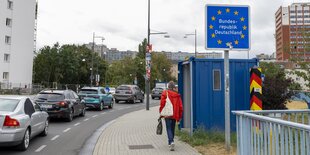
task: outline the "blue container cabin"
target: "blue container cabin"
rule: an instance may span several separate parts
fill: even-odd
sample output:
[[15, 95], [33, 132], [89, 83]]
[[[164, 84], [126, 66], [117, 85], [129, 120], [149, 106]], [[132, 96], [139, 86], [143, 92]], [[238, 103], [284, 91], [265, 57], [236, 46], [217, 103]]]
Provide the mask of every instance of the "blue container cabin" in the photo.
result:
[[[217, 130], [224, 131], [225, 127], [225, 102], [224, 79], [224, 59], [205, 59], [195, 58], [191, 57], [188, 61], [179, 62], [178, 67], [178, 84], [179, 92], [182, 96], [184, 112], [181, 124], [181, 127], [190, 130], [191, 132], [195, 129], [201, 126], [208, 130]], [[250, 110], [250, 105], [249, 101], [250, 97], [250, 68], [258, 65], [258, 59], [230, 59], [230, 111], [235, 110]], [[231, 131], [236, 131], [236, 120], [235, 116], [231, 114], [230, 117]]]

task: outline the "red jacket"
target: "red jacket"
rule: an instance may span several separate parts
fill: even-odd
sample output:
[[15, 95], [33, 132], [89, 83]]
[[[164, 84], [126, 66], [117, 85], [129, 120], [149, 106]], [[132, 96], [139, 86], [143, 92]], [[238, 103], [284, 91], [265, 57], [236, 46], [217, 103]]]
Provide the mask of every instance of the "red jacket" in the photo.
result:
[[179, 94], [176, 92], [169, 90], [166, 91], [163, 91], [161, 97], [159, 112], [161, 112], [164, 107], [166, 102], [167, 92], [168, 91], [168, 95], [170, 100], [171, 100], [173, 107], [173, 116], [170, 118], [176, 119], [174, 120], [179, 121], [182, 117], [183, 109], [182, 102], [180, 94]]

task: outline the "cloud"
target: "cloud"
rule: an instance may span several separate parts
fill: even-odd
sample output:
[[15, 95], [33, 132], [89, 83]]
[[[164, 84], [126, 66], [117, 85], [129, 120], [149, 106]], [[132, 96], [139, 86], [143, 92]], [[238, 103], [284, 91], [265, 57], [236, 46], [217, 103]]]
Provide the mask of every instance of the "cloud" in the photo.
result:
[[[128, 1], [122, 0], [86, 0], [45, 0], [39, 2], [38, 34], [37, 38], [38, 42], [38, 48], [47, 45], [51, 45], [58, 41], [61, 44], [71, 43], [69, 44], [78, 43], [79, 44], [91, 42], [93, 32], [106, 38], [104, 42], [108, 47], [113, 47], [122, 50], [138, 50], [138, 45], [143, 39], [147, 37], [147, 0], [132, 0]], [[160, 51], [194, 51], [194, 37], [190, 36], [184, 40], [184, 34], [193, 33], [197, 28], [197, 35], [198, 51], [205, 52], [205, 4], [228, 4], [249, 5], [251, 8], [251, 38], [252, 42], [251, 55], [253, 56], [259, 53], [266, 53], [270, 54], [275, 52], [274, 33], [275, 30], [274, 15], [278, 8], [282, 5], [286, 6], [292, 3], [292, 1], [286, 0], [258, 0], [260, 1], [248, 0], [159, 0], [155, 1], [151, 1], [151, 29], [165, 32], [169, 32], [170, 39], [166, 39], [159, 35], [151, 35], [151, 42], [155, 50]], [[233, 55], [244, 57], [248, 55], [240, 52], [232, 52]], [[294, 0], [294, 2], [305, 2], [308, 0]], [[95, 42], [101, 43], [100, 39]]]

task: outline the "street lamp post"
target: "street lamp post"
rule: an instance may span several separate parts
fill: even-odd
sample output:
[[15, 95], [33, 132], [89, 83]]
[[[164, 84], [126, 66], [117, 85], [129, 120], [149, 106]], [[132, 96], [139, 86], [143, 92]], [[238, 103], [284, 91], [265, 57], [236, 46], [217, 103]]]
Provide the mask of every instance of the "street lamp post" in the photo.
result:
[[105, 40], [105, 38], [101, 36], [95, 36], [95, 32], [94, 31], [93, 36], [92, 49], [93, 53], [91, 55], [91, 71], [90, 84], [91, 88], [93, 84], [93, 78], [94, 80], [93, 73], [93, 58], [94, 60], [93, 56], [95, 51], [94, 47], [95, 49], [95, 38], [102, 38], [100, 39]]
[[[163, 34], [169, 34], [166, 32], [161, 32], [151, 33], [150, 24], [150, 0], [148, 0], [148, 22], [147, 39], [147, 46], [149, 50], [146, 51], [146, 53], [145, 58], [147, 62], [147, 53], [151, 54], [150, 53], [150, 35]], [[146, 110], [149, 110], [150, 100], [149, 95], [150, 97], [150, 77], [146, 76], [148, 75], [146, 73], [145, 79], [145, 83], [146, 99]], [[169, 38], [169, 36], [167, 35], [163, 36], [166, 38]], [[151, 66], [149, 63], [150, 67], [149, 65], [149, 71], [151, 71]], [[146, 62], [146, 69], [148, 68], [147, 65], [148, 65]], [[146, 71], [147, 73], [147, 70]]]
[[185, 34], [184, 38], [188, 38], [186, 37], [189, 36], [194, 35], [195, 37], [195, 57], [197, 57], [197, 32], [195, 28], [195, 32], [191, 34]]

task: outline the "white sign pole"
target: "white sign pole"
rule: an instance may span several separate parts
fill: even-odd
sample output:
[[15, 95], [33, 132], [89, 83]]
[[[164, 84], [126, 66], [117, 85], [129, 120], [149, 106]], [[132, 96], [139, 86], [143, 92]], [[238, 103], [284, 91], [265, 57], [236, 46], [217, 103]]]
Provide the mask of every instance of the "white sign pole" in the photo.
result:
[[[229, 50], [225, 50], [224, 53], [224, 76], [225, 94], [225, 139], [226, 149], [229, 153], [231, 144], [230, 137], [230, 92], [229, 75]], [[229, 43], [228, 46], [232, 49], [231, 43]]]

